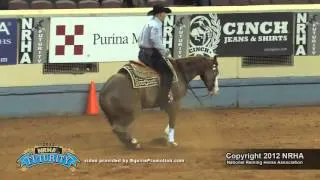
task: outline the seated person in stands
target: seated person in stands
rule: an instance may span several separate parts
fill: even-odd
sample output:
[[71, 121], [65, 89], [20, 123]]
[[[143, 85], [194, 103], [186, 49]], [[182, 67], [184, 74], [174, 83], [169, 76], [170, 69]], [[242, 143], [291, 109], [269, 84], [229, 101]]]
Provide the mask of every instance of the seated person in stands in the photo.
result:
[[10, 0], [0, 0], [0, 10], [7, 10], [8, 8], [8, 1]]

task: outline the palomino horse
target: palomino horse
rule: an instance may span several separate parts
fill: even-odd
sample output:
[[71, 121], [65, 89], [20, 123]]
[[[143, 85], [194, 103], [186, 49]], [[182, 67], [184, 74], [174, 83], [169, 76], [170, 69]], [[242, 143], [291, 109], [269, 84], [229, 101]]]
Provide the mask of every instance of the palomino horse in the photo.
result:
[[[143, 109], [159, 107], [158, 102], [160, 79], [158, 73], [140, 62], [131, 61], [122, 67], [117, 74], [112, 75], [106, 82], [101, 90], [99, 100], [100, 106], [111, 126], [113, 131], [121, 142], [129, 149], [140, 149], [140, 144], [137, 139], [132, 137], [128, 130], [129, 126]], [[173, 146], [177, 146], [177, 144], [174, 140], [174, 132], [176, 116], [179, 105], [179, 101], [186, 95], [189, 82], [198, 75], [206, 86], [210, 95], [216, 95], [219, 89], [218, 84], [218, 76], [219, 72], [218, 67], [218, 63], [216, 57], [211, 58], [203, 56], [195, 56], [193, 57], [189, 57], [177, 59], [168, 62], [171, 66], [174, 73], [174, 81], [171, 89], [174, 99], [174, 101], [168, 107], [164, 109], [169, 118], [169, 122], [165, 131], [167, 134], [168, 140], [167, 144]], [[171, 132], [168, 132], [169, 127]]]

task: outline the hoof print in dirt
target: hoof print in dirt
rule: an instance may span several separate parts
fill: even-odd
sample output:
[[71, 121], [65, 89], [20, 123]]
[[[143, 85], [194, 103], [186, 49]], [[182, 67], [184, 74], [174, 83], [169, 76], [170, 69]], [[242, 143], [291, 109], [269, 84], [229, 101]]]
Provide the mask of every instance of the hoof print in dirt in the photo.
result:
[[150, 141], [150, 144], [155, 145], [166, 146], [167, 144], [167, 139], [163, 137], [158, 137], [160, 138], [155, 138]]

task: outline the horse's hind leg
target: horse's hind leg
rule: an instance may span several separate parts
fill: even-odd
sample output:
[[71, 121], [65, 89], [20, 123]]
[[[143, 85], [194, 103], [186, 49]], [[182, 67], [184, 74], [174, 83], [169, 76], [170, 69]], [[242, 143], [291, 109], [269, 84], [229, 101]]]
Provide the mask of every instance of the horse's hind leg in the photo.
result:
[[122, 115], [118, 117], [113, 121], [115, 123], [112, 125], [112, 129], [120, 141], [121, 142], [128, 148], [131, 149], [140, 149], [140, 144], [136, 139], [132, 137], [128, 130], [130, 126], [134, 119], [134, 116], [131, 114], [125, 114], [127, 115]]

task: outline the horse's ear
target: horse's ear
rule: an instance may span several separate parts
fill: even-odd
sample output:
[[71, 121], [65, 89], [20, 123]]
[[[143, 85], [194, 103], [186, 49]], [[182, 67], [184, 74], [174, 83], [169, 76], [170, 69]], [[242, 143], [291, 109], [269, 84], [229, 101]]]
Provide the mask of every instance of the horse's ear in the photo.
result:
[[212, 60], [216, 60], [217, 56], [216, 54], [211, 57], [210, 55], [209, 59]]

